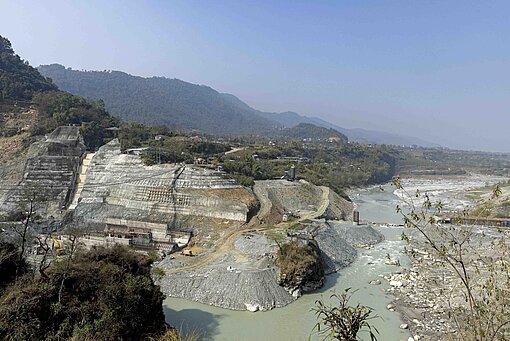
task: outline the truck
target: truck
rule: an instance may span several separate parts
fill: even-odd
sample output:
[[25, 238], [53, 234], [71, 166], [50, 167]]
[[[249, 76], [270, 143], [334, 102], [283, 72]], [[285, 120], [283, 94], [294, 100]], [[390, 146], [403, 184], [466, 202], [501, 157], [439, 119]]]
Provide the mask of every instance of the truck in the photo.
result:
[[193, 253], [191, 249], [184, 249], [183, 251], [182, 249], [181, 255], [188, 256], [193, 256]]

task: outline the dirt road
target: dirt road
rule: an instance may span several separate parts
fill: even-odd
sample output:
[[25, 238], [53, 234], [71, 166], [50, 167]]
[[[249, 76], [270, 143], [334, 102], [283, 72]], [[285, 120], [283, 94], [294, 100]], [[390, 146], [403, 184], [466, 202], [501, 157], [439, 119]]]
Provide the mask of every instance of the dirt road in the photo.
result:
[[[275, 226], [263, 226], [254, 228], [254, 226], [259, 226], [259, 221], [269, 213], [272, 205], [271, 202], [256, 185], [253, 190], [261, 205], [258, 214], [252, 218], [249, 222], [234, 229], [217, 241], [212, 249], [197, 258], [192, 264], [176, 269], [172, 269], [165, 271], [168, 273], [173, 273], [193, 270], [209, 264], [221, 256], [226, 253], [235, 254], [239, 256], [243, 255], [235, 248], [234, 243], [237, 238], [247, 231], [258, 232], [284, 228], [288, 223], [281, 223]], [[323, 186], [319, 186], [322, 192], [319, 206], [317, 210], [302, 217], [298, 221], [308, 220], [317, 218], [323, 215], [329, 205], [329, 200], [330, 188]]]

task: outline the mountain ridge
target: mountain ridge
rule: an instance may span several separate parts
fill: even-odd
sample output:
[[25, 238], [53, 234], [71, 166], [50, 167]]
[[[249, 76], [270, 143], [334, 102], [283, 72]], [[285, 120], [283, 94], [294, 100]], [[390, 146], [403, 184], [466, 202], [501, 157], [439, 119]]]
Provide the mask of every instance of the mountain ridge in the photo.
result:
[[271, 129], [279, 127], [278, 123], [254, 115], [250, 112], [224, 100], [220, 93], [208, 86], [192, 84], [181, 80], [158, 77], [145, 78], [118, 71], [80, 71], [69, 69], [57, 64], [39, 66], [38, 70], [44, 75], [48, 75], [60, 88], [87, 98], [104, 100], [107, 110], [116, 116], [124, 120], [155, 124], [164, 124], [202, 130], [207, 133], [220, 134], [227, 134], [231, 132], [237, 132], [241, 134], [259, 134]]
[[418, 145], [428, 147], [438, 147], [434, 144], [414, 137], [357, 128], [353, 129], [344, 128], [319, 118], [305, 116], [291, 111], [279, 113], [265, 112], [253, 108], [233, 94], [221, 93], [208, 86], [194, 84], [181, 80], [162, 77], [146, 77], [134, 76], [121, 71], [79, 71], [56, 64], [38, 66], [39, 72], [43, 75], [49, 77], [62, 89], [78, 95], [96, 100], [103, 99], [108, 111], [126, 121], [137, 121], [145, 123], [162, 124], [200, 130], [211, 134], [267, 135], [276, 131], [296, 126], [301, 123], [307, 123], [330, 129], [334, 129], [346, 136], [352, 141], [367, 144]]

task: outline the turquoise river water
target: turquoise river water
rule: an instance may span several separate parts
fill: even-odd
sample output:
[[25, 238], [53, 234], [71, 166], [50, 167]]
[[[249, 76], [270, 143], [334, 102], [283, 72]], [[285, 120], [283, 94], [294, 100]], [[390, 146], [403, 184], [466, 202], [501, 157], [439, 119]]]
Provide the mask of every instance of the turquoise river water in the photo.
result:
[[[167, 298], [164, 303], [164, 309], [167, 322], [186, 333], [192, 331], [201, 335], [201, 340], [235, 341], [288, 340], [296, 341], [303, 340], [322, 340], [313, 330], [317, 320], [311, 309], [319, 298], [330, 303], [329, 296], [334, 292], [341, 293], [346, 288], [358, 289], [352, 299], [351, 304], [359, 303], [372, 307], [379, 318], [372, 320], [372, 324], [377, 328], [380, 334], [378, 340], [390, 341], [406, 340], [409, 336], [408, 332], [399, 328], [401, 321], [398, 313], [389, 311], [385, 308], [393, 298], [384, 293], [389, 284], [381, 277], [400, 268], [384, 264], [388, 253], [393, 258], [398, 258], [403, 267], [408, 266], [407, 258], [401, 253], [404, 245], [400, 238], [401, 228], [380, 226], [380, 223], [389, 224], [398, 224], [402, 222], [394, 210], [399, 200], [393, 193], [393, 188], [387, 184], [382, 192], [379, 187], [350, 192], [351, 199], [357, 204], [362, 220], [377, 222], [373, 226], [385, 235], [385, 240], [370, 250], [358, 249], [358, 257], [349, 267], [327, 277], [326, 285], [317, 291], [303, 295], [296, 301], [285, 307], [262, 312], [233, 311], [175, 298]], [[382, 285], [369, 285], [369, 281], [380, 278]], [[346, 223], [345, 228], [357, 228]]]

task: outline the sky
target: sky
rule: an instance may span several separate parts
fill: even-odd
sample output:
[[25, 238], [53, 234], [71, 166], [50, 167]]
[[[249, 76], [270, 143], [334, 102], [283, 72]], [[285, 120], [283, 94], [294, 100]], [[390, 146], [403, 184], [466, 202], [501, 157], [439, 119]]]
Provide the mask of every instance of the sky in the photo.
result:
[[274, 112], [291, 111], [322, 118], [346, 128], [364, 128], [414, 136], [452, 148], [510, 152], [507, 132], [510, 128], [510, 1], [381, 1], [332, 1], [266, 0], [142, 1], [76, 1], [0, 0], [0, 34], [8, 38], [19, 55], [34, 65], [57, 63], [80, 70], [118, 70], [141, 76], [162, 76], [210, 86], [221, 92], [232, 93], [256, 109]]

